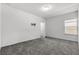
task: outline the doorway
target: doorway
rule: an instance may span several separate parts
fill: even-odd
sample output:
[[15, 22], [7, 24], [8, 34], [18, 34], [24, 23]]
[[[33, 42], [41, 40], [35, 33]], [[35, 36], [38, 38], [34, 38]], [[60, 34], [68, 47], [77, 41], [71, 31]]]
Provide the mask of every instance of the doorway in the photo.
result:
[[41, 22], [40, 24], [41, 32], [41, 36], [40, 34], [41, 38], [45, 38], [45, 22]]

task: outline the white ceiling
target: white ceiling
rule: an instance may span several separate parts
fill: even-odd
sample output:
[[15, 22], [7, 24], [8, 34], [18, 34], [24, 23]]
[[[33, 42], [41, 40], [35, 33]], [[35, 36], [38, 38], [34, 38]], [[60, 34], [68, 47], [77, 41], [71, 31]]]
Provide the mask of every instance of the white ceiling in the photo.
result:
[[[58, 15], [70, 12], [76, 11], [79, 5], [78, 3], [8, 3], [7, 5], [11, 6], [18, 9], [28, 12], [29, 12], [38, 16], [40, 16], [46, 18]], [[48, 4], [52, 6], [52, 9], [48, 11], [45, 11], [45, 12], [39, 9], [44, 5], [45, 5]]]

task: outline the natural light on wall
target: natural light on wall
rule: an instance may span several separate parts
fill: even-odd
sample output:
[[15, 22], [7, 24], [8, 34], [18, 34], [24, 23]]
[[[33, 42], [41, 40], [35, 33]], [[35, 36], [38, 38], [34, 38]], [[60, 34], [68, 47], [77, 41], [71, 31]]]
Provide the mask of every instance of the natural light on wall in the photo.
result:
[[77, 35], [77, 19], [69, 19], [71, 20], [66, 20], [64, 21], [65, 27], [65, 34], [68, 34]]

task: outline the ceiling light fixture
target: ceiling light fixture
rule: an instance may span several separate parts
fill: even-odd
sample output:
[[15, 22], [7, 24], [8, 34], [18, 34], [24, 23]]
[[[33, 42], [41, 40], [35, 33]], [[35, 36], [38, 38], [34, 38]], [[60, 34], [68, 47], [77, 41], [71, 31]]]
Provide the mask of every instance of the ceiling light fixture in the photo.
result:
[[52, 6], [48, 4], [44, 5], [41, 7], [42, 12], [43, 11], [47, 11], [52, 9]]

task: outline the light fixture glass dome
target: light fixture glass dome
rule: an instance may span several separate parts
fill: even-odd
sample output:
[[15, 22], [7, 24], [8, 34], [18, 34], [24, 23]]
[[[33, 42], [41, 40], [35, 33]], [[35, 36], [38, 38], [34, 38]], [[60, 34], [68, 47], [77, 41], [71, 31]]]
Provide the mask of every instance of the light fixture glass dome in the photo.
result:
[[52, 6], [48, 4], [44, 5], [41, 7], [42, 12], [43, 11], [46, 11], [51, 10]]

